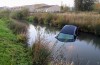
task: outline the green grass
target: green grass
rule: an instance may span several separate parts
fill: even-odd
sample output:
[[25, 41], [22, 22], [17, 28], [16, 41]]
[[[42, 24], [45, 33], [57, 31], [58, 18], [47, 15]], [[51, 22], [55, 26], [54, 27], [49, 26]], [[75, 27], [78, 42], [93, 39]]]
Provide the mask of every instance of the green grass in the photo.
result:
[[28, 50], [28, 48], [25, 48], [24, 44], [20, 43], [17, 42], [16, 34], [15, 36], [10, 29], [8, 29], [6, 20], [2, 19], [0, 19], [0, 65], [31, 65], [31, 61], [30, 56]]

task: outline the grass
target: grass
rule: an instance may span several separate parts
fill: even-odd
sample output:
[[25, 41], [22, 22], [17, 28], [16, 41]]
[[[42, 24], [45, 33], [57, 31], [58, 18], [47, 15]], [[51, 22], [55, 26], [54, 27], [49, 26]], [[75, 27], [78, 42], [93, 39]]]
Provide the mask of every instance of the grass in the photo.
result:
[[[33, 65], [31, 64], [36, 65], [63, 65], [62, 59], [59, 60], [61, 61], [56, 62], [55, 60], [54, 63], [51, 63], [51, 56], [50, 58], [51, 52], [49, 51], [53, 51], [49, 49], [47, 44], [49, 43], [47, 42], [46, 41], [45, 39], [44, 41], [42, 37], [42, 41], [39, 37], [33, 45], [32, 49], [31, 50], [26, 47], [23, 43], [27, 43], [24, 41], [28, 40], [26, 39], [26, 35], [27, 27], [28, 27], [25, 23], [16, 21], [14, 20], [10, 20], [0, 19], [0, 65]], [[49, 26], [51, 26], [57, 28], [61, 28], [65, 25], [74, 25], [78, 26], [79, 30], [85, 32], [92, 33], [98, 35], [100, 35], [100, 14], [94, 13], [90, 13], [86, 12], [84, 13], [65, 13], [61, 14], [63, 13], [52, 14], [44, 13], [36, 14], [32, 15], [27, 18], [26, 17], [22, 18], [14, 18], [17, 19], [21, 19], [21, 20], [25, 18], [26, 18], [27, 21], [35, 23], [42, 24]], [[67, 61], [65, 65], [73, 65], [73, 63], [67, 63]], [[4, 19], [4, 14], [3, 17]], [[2, 19], [2, 16], [1, 17]], [[8, 17], [9, 19], [9, 16]]]
[[30, 16], [34, 16], [36, 19], [36, 16], [38, 20], [36, 20], [38, 21], [34, 23], [42, 24], [54, 27], [59, 28], [61, 28], [65, 25], [76, 25], [79, 29], [79, 30], [83, 32], [92, 33], [96, 35], [100, 35], [100, 14], [93, 12], [86, 12], [82, 13], [84, 12], [81, 12], [77, 13], [59, 13], [55, 14], [41, 13], [35, 13], [32, 15]]
[[10, 17], [15, 19], [22, 20], [26, 18], [29, 14], [29, 12], [27, 8], [23, 8], [23, 9], [15, 11], [11, 11], [10, 16]]
[[[49, 43], [45, 41], [47, 40], [43, 40], [44, 38], [41, 39], [40, 36], [33, 45], [32, 49], [27, 48], [26, 43], [27, 37], [26, 39], [27, 27], [28, 27], [25, 23], [16, 21], [16, 20], [11, 19], [10, 21], [9, 18], [10, 18], [8, 14], [7, 19], [2, 19], [6, 16], [4, 14], [3, 17], [1, 15], [0, 24], [0, 65], [56, 65], [54, 64], [49, 63], [51, 62], [51, 57], [50, 57], [52, 49], [51, 51], [48, 46]], [[41, 15], [41, 17], [39, 16], [40, 17], [36, 16], [31, 16], [27, 18], [28, 21], [36, 23], [43, 24], [56, 27], [56, 25], [59, 29], [60, 28], [67, 23], [64, 23], [65, 19], [63, 16], [61, 16], [55, 15], [55, 16], [51, 14], [44, 14], [46, 15]], [[27, 17], [21, 18], [20, 17], [18, 14], [18, 18], [14, 18], [17, 19], [23, 19]], [[63, 62], [59, 62], [55, 64], [58, 65], [62, 65], [61, 63]], [[67, 63], [67, 65], [69, 64], [70, 65], [70, 63]], [[15, 16], [17, 16], [16, 14]], [[26, 44], [23, 44], [24, 43]]]
[[26, 23], [15, 20], [11, 19], [8, 21], [8, 27], [12, 30], [14, 34], [24, 34], [22, 33], [26, 34], [27, 32], [28, 25]]
[[7, 20], [1, 19], [0, 20], [0, 65], [31, 65], [31, 60], [28, 50], [28, 48], [25, 48], [25, 45], [19, 42], [17, 42], [17, 38], [15, 34], [13, 34], [13, 33], [9, 28], [8, 30], [7, 24]]
[[0, 10], [0, 19], [3, 18], [9, 18], [10, 12], [9, 10]]
[[50, 56], [51, 52], [48, 46], [48, 42], [45, 42], [47, 41], [43, 39], [45, 38], [41, 38], [39, 36], [33, 45], [32, 48], [32, 53], [33, 65], [48, 65], [48, 64], [50, 61]]
[[[74, 65], [74, 62], [71, 61], [69, 62], [68, 60], [65, 60], [62, 58], [62, 55], [63, 53], [61, 53], [62, 50], [61, 47], [59, 49], [57, 49], [57, 51], [55, 53], [53, 51], [55, 46], [56, 46], [56, 43], [54, 43], [54, 45], [52, 47], [49, 46], [49, 43], [51, 44], [50, 42], [46, 41], [45, 36], [41, 36], [39, 33], [37, 39], [33, 45], [32, 47], [32, 61], [33, 61], [33, 65]], [[57, 56], [56, 58], [55, 56]], [[61, 58], [59, 58], [60, 56]], [[59, 52], [60, 52], [60, 53]], [[57, 54], [56, 53], [57, 53]], [[55, 54], [56, 54], [56, 55]], [[68, 61], [68, 62], [67, 62]]]
[[19, 20], [26, 20], [30, 22], [41, 24], [44, 25], [42, 24], [54, 27], [62, 29], [61, 28], [65, 25], [76, 25], [79, 29], [80, 31], [90, 33], [97, 35], [100, 35], [100, 14], [96, 12], [74, 12], [60, 13], [34, 13], [30, 15], [29, 16], [29, 12], [27, 10], [23, 10], [21, 11], [15, 12], [12, 17], [13, 18]]

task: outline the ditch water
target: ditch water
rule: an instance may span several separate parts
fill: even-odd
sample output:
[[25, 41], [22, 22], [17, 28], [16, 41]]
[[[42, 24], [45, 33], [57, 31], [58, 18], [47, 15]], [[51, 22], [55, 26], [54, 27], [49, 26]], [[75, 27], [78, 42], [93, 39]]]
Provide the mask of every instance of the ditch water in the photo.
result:
[[66, 43], [58, 41], [55, 37], [60, 31], [60, 30], [53, 28], [42, 26], [35, 26], [31, 24], [29, 27], [28, 32], [29, 38], [28, 42], [29, 46], [32, 46], [32, 44], [35, 40], [37, 36], [37, 34], [38, 32], [44, 35], [45, 39], [50, 42], [49, 46], [51, 47], [55, 44], [56, 44], [53, 50], [52, 49], [53, 55], [53, 57], [56, 59], [60, 59], [66, 61], [73, 61], [75, 65], [100, 65], [100, 37], [95, 36], [91, 34], [84, 33], [80, 33], [78, 37], [76, 38], [75, 42], [66, 42]]

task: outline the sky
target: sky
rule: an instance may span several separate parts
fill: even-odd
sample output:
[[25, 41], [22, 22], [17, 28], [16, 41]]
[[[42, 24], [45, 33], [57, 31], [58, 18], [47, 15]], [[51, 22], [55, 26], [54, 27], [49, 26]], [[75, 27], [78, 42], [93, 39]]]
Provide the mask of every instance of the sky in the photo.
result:
[[0, 0], [0, 7], [4, 6], [13, 7], [18, 6], [27, 5], [38, 4], [42, 3], [52, 5], [61, 5], [61, 1], [64, 5], [65, 4], [70, 7], [73, 7], [74, 5], [74, 0]]

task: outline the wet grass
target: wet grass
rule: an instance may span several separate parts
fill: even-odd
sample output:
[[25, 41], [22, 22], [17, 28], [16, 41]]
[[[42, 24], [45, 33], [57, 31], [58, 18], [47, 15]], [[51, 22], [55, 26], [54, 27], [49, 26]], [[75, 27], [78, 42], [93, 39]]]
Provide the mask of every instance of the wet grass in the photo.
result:
[[31, 59], [30, 55], [28, 51], [28, 49], [29, 48], [25, 47], [25, 45], [20, 42], [17, 42], [17, 36], [14, 34], [13, 33], [9, 28], [8, 30], [7, 24], [7, 20], [1, 19], [0, 20], [0, 65], [31, 65]]

